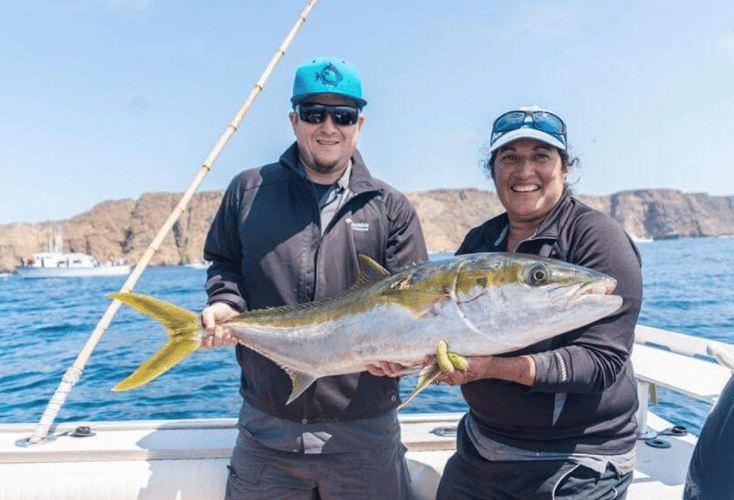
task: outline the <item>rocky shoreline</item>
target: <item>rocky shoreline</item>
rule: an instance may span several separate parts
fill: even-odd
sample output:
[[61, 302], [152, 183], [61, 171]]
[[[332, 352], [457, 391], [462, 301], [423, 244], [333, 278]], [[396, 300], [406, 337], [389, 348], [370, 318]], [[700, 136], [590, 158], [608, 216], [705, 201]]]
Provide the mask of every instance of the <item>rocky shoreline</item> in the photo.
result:
[[[106, 201], [71, 219], [33, 223], [15, 223], [0, 225], [0, 272], [12, 272], [22, 258], [43, 250], [58, 229], [64, 232], [64, 250], [91, 254], [102, 262], [121, 258], [130, 263], [137, 262], [181, 197], [181, 193], [146, 193], [137, 200]], [[734, 196], [712, 196], [700, 193], [690, 194], [674, 190], [629, 190], [602, 196], [578, 196], [582, 201], [612, 216], [636, 239], [664, 239], [720, 236], [734, 234]], [[452, 251], [457, 247], [468, 230], [503, 210], [494, 191], [474, 189], [442, 189], [407, 194], [419, 213], [430, 251]], [[151, 261], [151, 265], [174, 265], [195, 262], [202, 258], [202, 250], [206, 234], [224, 191], [211, 191], [196, 194]]]

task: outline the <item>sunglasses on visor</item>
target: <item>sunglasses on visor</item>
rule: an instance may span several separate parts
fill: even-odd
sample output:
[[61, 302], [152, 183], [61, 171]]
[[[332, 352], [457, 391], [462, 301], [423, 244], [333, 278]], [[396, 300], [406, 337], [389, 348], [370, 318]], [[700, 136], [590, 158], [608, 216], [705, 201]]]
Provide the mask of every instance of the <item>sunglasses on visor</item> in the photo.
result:
[[345, 105], [338, 105], [334, 106], [319, 104], [299, 104], [297, 107], [299, 118], [305, 122], [311, 124], [321, 124], [326, 118], [327, 113], [329, 114], [336, 125], [345, 126], [354, 125], [357, 121], [359, 116], [360, 110], [356, 107]]
[[491, 142], [494, 143], [496, 140], [507, 132], [525, 127], [535, 129], [550, 134], [566, 145], [566, 126], [562, 119], [554, 114], [547, 111], [518, 111], [507, 112], [496, 119], [493, 125]]

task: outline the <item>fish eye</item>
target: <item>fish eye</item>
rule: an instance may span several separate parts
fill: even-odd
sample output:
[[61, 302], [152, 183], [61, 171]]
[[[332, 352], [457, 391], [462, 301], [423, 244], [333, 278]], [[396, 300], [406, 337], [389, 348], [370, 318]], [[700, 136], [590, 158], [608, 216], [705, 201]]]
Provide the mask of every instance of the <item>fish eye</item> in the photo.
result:
[[528, 271], [527, 278], [528, 284], [532, 286], [538, 286], [546, 283], [549, 279], [550, 273], [544, 264], [539, 264], [534, 266]]

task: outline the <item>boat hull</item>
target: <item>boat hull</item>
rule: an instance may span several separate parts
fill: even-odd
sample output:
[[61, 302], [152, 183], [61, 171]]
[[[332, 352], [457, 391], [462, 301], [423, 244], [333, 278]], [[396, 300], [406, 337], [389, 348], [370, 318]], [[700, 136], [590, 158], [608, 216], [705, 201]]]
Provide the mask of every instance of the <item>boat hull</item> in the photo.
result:
[[130, 274], [131, 270], [131, 266], [127, 265], [119, 266], [78, 267], [60, 268], [32, 267], [17, 267], [16, 270], [18, 275], [23, 278], [75, 278], [92, 277], [115, 276], [125, 276]]

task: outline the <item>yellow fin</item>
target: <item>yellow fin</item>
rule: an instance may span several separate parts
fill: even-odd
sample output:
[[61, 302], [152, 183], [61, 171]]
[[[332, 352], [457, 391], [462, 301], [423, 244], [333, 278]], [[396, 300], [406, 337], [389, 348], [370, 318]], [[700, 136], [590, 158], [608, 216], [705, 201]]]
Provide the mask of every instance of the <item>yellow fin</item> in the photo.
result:
[[286, 405], [290, 404], [311, 386], [316, 379], [316, 378], [309, 374], [288, 368], [284, 368], [292, 380], [292, 391], [286, 403]]
[[360, 270], [360, 274], [356, 286], [361, 287], [370, 285], [380, 280], [390, 276], [390, 272], [371, 258], [362, 254], [358, 254], [358, 258]]
[[450, 372], [454, 370], [454, 367], [449, 358], [448, 353], [448, 345], [444, 340], [437, 342], [436, 351], [436, 361], [441, 371], [446, 372]]
[[468, 362], [466, 358], [449, 350], [448, 344], [442, 340], [437, 343], [436, 350], [436, 362], [421, 369], [416, 386], [413, 390], [398, 407], [397, 410], [401, 409], [409, 403], [419, 393], [434, 381], [442, 372], [457, 369], [464, 371], [468, 368]]
[[387, 300], [394, 302], [412, 311], [416, 317], [422, 317], [431, 311], [437, 303], [450, 299], [449, 296], [442, 292], [438, 292], [431, 290], [404, 288], [397, 287], [382, 291], [382, 296]]
[[155, 355], [146, 361], [133, 373], [112, 388], [115, 392], [131, 390], [147, 383], [165, 372], [187, 357], [201, 346], [200, 323], [199, 315], [193, 311], [144, 295], [131, 292], [110, 293], [108, 297], [118, 300], [164, 324], [169, 332], [169, 340]]
[[441, 368], [436, 364], [432, 364], [421, 369], [416, 386], [412, 392], [407, 396], [397, 408], [398, 411], [404, 407], [424, 389], [430, 385], [442, 372]]
[[436, 350], [436, 357], [437, 363], [441, 371], [448, 372], [458, 369], [465, 372], [468, 367], [468, 362], [466, 358], [449, 350], [449, 345], [444, 341], [442, 340], [437, 343]]
[[451, 351], [447, 351], [447, 356], [449, 360], [455, 369], [458, 369], [462, 371], [466, 371], [468, 367], [468, 360], [463, 356], [455, 353]]

